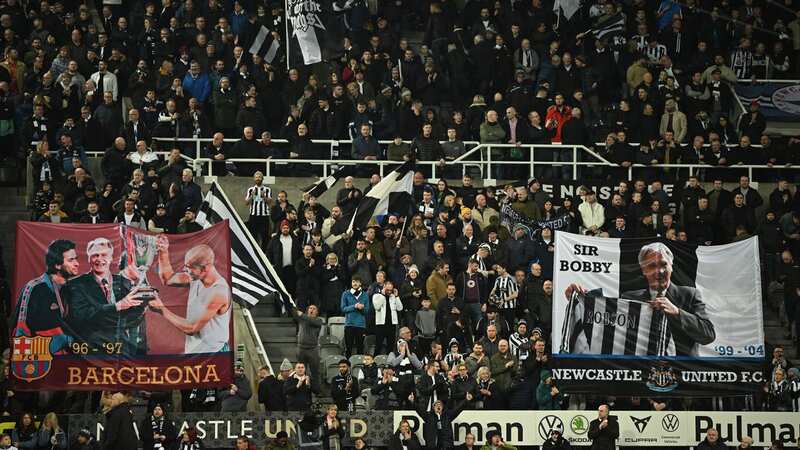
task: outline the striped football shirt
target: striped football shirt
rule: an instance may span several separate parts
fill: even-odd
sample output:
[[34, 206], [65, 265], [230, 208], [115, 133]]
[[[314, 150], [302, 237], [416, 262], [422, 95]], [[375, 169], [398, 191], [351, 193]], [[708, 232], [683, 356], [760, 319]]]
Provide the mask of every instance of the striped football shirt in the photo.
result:
[[639, 300], [609, 298], [587, 294], [582, 296], [576, 292], [568, 304], [562, 331], [561, 353], [600, 355], [660, 356], [676, 354], [675, 344], [668, 327], [666, 318], [662, 312], [652, 310], [646, 302]]

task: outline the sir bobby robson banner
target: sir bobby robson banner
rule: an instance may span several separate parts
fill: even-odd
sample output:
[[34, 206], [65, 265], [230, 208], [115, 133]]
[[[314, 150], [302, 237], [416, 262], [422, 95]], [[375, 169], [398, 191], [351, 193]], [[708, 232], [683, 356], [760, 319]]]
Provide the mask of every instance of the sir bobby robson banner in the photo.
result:
[[[753, 437], [755, 447], [768, 447], [776, 440], [780, 440], [788, 447], [795, 446], [800, 435], [800, 414], [795, 413], [729, 412], [667, 412], [645, 411], [612, 411], [611, 415], [619, 422], [620, 435], [617, 443], [621, 448], [661, 447], [676, 446], [685, 447], [694, 446], [704, 439], [707, 430], [712, 427], [719, 431], [720, 439], [730, 445], [737, 445], [743, 436]], [[586, 446], [591, 444], [588, 434], [590, 422], [597, 417], [597, 411], [463, 411], [453, 422], [455, 443], [462, 443], [466, 434], [472, 432], [479, 443], [483, 442], [488, 432], [493, 431], [498, 432], [506, 443], [517, 446], [541, 446], [549, 438], [551, 430], [558, 430], [575, 446]], [[421, 422], [416, 412], [398, 411], [394, 413], [394, 430], [402, 420], [408, 420], [411, 428], [422, 441]]]
[[158, 235], [122, 225], [78, 225], [17, 222], [15, 299], [11, 341], [11, 375], [17, 390], [59, 389], [80, 390], [120, 389], [144, 389], [148, 390], [227, 386], [232, 380], [232, 327], [230, 277], [230, 237], [227, 223], [220, 223], [200, 232], [180, 235]]
[[757, 390], [763, 381], [761, 366], [764, 356], [764, 346], [758, 243], [757, 237], [721, 246], [691, 246], [670, 241], [598, 238], [559, 232], [556, 236], [552, 347], [553, 356], [557, 361], [554, 375], [565, 392], [595, 392], [602, 386], [624, 395], [703, 396]]

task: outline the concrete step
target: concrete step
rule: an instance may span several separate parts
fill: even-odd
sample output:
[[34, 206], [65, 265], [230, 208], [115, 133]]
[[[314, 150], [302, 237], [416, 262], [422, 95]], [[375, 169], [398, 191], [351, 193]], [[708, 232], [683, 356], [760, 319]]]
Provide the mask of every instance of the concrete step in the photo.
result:
[[262, 301], [250, 309], [250, 311], [254, 318], [268, 318], [277, 317], [276, 314], [274, 305], [270, 302], [266, 302]]
[[264, 342], [265, 350], [271, 361], [276, 360], [282, 361], [284, 358], [288, 358], [293, 363], [297, 356], [297, 347], [296, 343], [284, 343], [281, 345], [270, 345], [270, 341], [265, 340]]
[[275, 338], [290, 336], [294, 337], [296, 333], [296, 326], [294, 321], [288, 318], [266, 317], [258, 317], [254, 319], [255, 321], [256, 327], [261, 338], [266, 341], [270, 338], [277, 337]]

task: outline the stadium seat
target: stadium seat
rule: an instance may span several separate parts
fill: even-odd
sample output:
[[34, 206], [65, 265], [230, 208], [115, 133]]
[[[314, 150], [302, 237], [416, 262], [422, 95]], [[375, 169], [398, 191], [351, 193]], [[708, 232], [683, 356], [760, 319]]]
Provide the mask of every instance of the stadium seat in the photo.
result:
[[379, 367], [387, 363], [387, 359], [388, 359], [387, 355], [375, 355], [374, 360], [375, 364]]
[[333, 355], [340, 355], [342, 350], [342, 343], [337, 337], [329, 335], [324, 336], [320, 336], [319, 341], [319, 345], [320, 359], [323, 360], [328, 356]]
[[338, 316], [334, 317], [330, 317], [328, 320], [328, 334], [337, 338], [340, 342], [344, 343], [344, 338], [345, 318], [343, 317]]
[[366, 388], [368, 389], [363, 389], [361, 395], [366, 401], [366, 403], [369, 409], [373, 409], [375, 404], [375, 399], [373, 395], [372, 396], [371, 388]]
[[349, 359], [351, 365], [351, 369], [355, 376], [355, 372], [357, 369], [360, 371], [364, 364], [364, 355], [352, 355]]
[[376, 341], [375, 335], [366, 335], [364, 341], [364, 351], [365, 353], [374, 354], [375, 345], [375, 341]]
[[326, 323], [326, 318], [322, 317], [319, 317], [322, 319], [323, 323], [321, 327], [319, 337], [328, 335], [328, 329]]

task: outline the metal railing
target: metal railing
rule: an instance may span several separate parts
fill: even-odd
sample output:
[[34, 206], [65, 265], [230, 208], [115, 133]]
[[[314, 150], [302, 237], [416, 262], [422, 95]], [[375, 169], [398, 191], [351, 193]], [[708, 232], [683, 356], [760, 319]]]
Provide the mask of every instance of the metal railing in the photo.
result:
[[[494, 177], [496, 167], [527, 167], [527, 177], [534, 177], [537, 167], [561, 168], [568, 165], [572, 178], [579, 178], [581, 167], [611, 167], [619, 169], [620, 165], [609, 161], [592, 149], [582, 145], [538, 144], [482, 144], [475, 142], [465, 142], [466, 146], [471, 147], [466, 153], [451, 161], [417, 161], [417, 165], [423, 169], [431, 180], [437, 180], [446, 168], [459, 168], [462, 175], [472, 166], [479, 169], [484, 184], [495, 184], [498, 180]], [[225, 162], [249, 164], [264, 164], [265, 183], [271, 184], [275, 183], [275, 174], [279, 168], [288, 168], [287, 172], [299, 167], [304, 166], [312, 168], [311, 172], [325, 178], [336, 168], [347, 165], [362, 167], [376, 167], [379, 175], [384, 176], [388, 168], [395, 168], [401, 161], [340, 159], [333, 154], [330, 159], [266, 158], [232, 158], [224, 160]], [[634, 164], [626, 169], [628, 181], [634, 179], [635, 171], [643, 169], [685, 169], [689, 176], [696, 175], [704, 170], [716, 170], [745, 171], [752, 180], [755, 170], [761, 169], [782, 170], [796, 170], [800, 167], [788, 165], [777, 166], [763, 165], [750, 165], [714, 166], [706, 164], [669, 163], [648, 165]], [[202, 156], [201, 142], [210, 142], [210, 139], [182, 139], [177, 142], [193, 142], [196, 147], [197, 158], [191, 160], [195, 169], [201, 171], [203, 175], [216, 176], [213, 162], [223, 162]], [[520, 160], [509, 160], [508, 155], [511, 149], [525, 150], [528, 158]], [[570, 152], [569, 158], [552, 159], [538, 156], [545, 152]], [[316, 144], [328, 145], [332, 148], [351, 143], [351, 141], [313, 140]], [[288, 140], [271, 140], [277, 144], [289, 144]], [[504, 153], [499, 161], [497, 151]], [[393, 141], [378, 141], [382, 144], [387, 144]], [[225, 142], [237, 142], [234, 138]]]
[[[509, 168], [527, 167], [527, 171], [514, 168], [515, 175], [504, 179], [522, 178], [525, 172], [529, 178], [536, 176], [537, 168], [548, 167], [557, 170], [561, 169], [564, 176], [563, 166], [569, 166], [569, 172], [573, 179], [578, 178], [582, 167], [611, 167], [619, 169], [619, 165], [607, 160], [593, 149], [580, 145], [546, 144], [481, 144], [475, 141], [465, 141], [466, 153], [451, 161], [417, 161], [417, 165], [423, 170], [431, 181], [438, 180], [444, 174], [450, 177], [459, 172], [463, 175], [471, 168], [477, 169], [484, 184], [495, 184], [498, 167]], [[326, 159], [269, 158], [228, 158], [225, 162], [248, 164], [262, 164], [266, 184], [274, 184], [276, 172], [282, 175], [298, 168], [312, 168], [309, 172], [324, 178], [340, 166], [375, 167], [380, 176], [397, 166], [401, 161], [381, 159], [369, 160], [341, 159], [339, 147], [353, 144], [351, 140], [322, 140], [310, 140], [314, 144], [328, 147], [330, 157]], [[709, 169], [715, 170], [745, 171], [754, 182], [754, 170], [764, 169], [773, 170], [797, 170], [800, 166], [749, 165], [715, 166], [704, 164], [687, 164], [671, 163], [649, 165], [635, 164], [627, 168], [627, 178], [632, 181], [636, 172], [642, 169], [663, 169], [686, 170], [689, 175], [695, 175]], [[206, 176], [216, 176], [221, 174], [214, 173], [214, 163], [223, 162], [203, 156], [204, 143], [212, 142], [212, 138], [152, 138], [157, 142], [183, 147], [192, 146], [194, 157], [182, 152], [181, 156], [196, 172]], [[525, 159], [509, 160], [509, 154], [513, 148], [528, 154]], [[290, 146], [290, 141], [283, 139], [272, 139], [271, 143], [281, 146]], [[85, 151], [88, 157], [102, 157], [105, 151]], [[170, 151], [162, 150], [154, 152], [162, 157], [166, 157]], [[394, 141], [379, 139], [378, 144], [387, 145]], [[240, 139], [225, 139], [225, 143], [235, 143]], [[563, 152], [570, 152], [569, 157], [563, 158]], [[597, 143], [598, 148], [605, 143]], [[761, 145], [751, 145], [757, 149]], [[556, 154], [562, 156], [553, 159]]]

